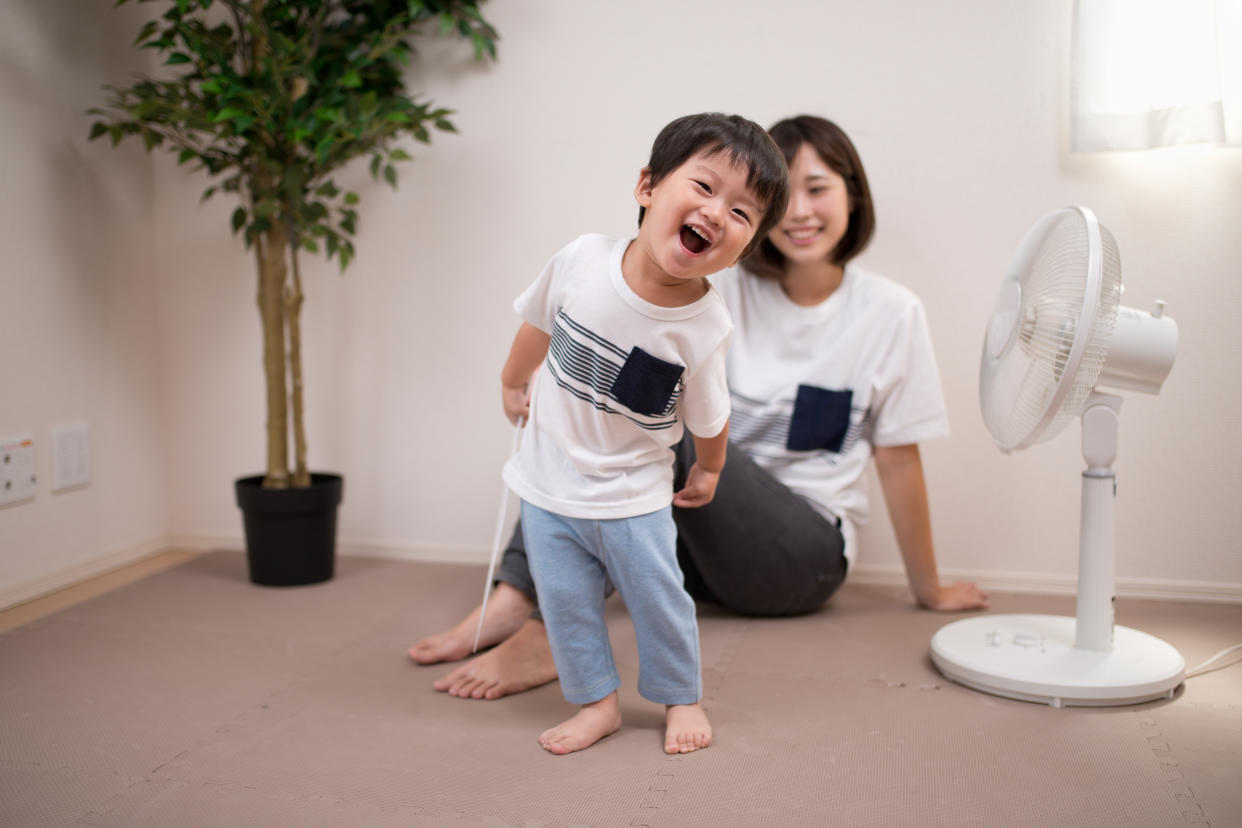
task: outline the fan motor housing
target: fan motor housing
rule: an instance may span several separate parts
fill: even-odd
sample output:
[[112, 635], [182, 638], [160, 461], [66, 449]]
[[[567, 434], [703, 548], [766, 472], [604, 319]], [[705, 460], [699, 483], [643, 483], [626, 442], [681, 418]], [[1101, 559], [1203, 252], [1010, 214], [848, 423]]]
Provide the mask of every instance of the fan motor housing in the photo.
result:
[[1155, 312], [1151, 313], [1124, 306], [1119, 307], [1112, 334], [1109, 339], [1108, 354], [1096, 384], [1113, 388], [1138, 391], [1150, 394], [1158, 394], [1171, 369], [1177, 353], [1179, 333], [1176, 321], [1163, 315], [1163, 303], [1157, 303]]

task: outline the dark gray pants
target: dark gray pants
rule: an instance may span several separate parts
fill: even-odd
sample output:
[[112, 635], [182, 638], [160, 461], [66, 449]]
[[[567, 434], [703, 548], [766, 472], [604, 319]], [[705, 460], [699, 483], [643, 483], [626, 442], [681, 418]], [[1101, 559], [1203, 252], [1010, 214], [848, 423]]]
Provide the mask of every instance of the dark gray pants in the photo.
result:
[[[844, 580], [847, 567], [841, 530], [751, 460], [744, 452], [730, 443], [728, 458], [712, 502], [700, 508], [672, 510], [678, 532], [677, 551], [687, 590], [695, 599], [716, 603], [739, 614], [758, 616], [788, 616], [818, 611]], [[519, 522], [504, 554], [496, 576], [538, 602]], [[674, 490], [680, 489], [695, 458], [693, 441], [689, 433], [675, 449]]]

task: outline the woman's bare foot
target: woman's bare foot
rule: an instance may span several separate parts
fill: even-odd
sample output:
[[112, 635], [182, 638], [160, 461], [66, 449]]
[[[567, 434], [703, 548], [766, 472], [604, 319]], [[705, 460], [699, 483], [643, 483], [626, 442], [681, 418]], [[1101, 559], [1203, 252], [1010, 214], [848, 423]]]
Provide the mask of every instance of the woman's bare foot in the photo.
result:
[[[528, 619], [534, 605], [524, 593], [507, 583], [499, 582], [488, 601], [487, 616], [480, 636], [479, 647], [486, 647], [508, 638]], [[471, 654], [482, 608], [481, 604], [455, 626], [445, 632], [423, 638], [409, 649], [408, 654], [413, 661], [423, 665], [463, 659]]]
[[562, 755], [585, 749], [619, 729], [621, 722], [621, 716], [618, 695], [615, 691], [604, 698], [591, 704], [583, 705], [577, 714], [568, 720], [542, 733], [539, 738], [540, 745], [549, 752], [558, 755]]
[[672, 754], [688, 753], [709, 746], [712, 739], [712, 730], [705, 712], [700, 703], [684, 705], [667, 705], [666, 713], [665, 753]]
[[541, 622], [528, 617], [515, 633], [493, 649], [456, 668], [433, 684], [434, 689], [456, 697], [493, 700], [537, 687], [558, 679], [545, 628]]

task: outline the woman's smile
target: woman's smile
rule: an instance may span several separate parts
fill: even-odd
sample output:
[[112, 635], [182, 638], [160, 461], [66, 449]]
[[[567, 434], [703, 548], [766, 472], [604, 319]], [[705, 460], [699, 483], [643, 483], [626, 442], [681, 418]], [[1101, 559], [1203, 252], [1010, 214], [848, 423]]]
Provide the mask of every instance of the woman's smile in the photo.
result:
[[823, 232], [823, 226], [809, 226], [811, 227], [783, 228], [782, 231], [791, 243], [799, 247], [813, 244]]

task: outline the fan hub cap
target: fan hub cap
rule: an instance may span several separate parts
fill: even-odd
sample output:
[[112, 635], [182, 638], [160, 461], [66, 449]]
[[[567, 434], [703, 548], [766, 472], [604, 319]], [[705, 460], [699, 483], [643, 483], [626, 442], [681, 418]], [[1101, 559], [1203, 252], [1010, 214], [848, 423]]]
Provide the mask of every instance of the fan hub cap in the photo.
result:
[[998, 297], [994, 311], [988, 325], [986, 344], [988, 355], [993, 359], [999, 359], [1012, 345], [1018, 332], [1022, 303], [1022, 293], [1020, 284], [1015, 281], [1007, 281], [1002, 289]]

